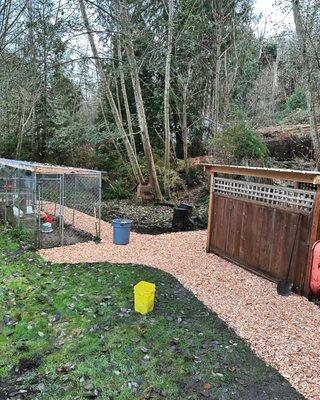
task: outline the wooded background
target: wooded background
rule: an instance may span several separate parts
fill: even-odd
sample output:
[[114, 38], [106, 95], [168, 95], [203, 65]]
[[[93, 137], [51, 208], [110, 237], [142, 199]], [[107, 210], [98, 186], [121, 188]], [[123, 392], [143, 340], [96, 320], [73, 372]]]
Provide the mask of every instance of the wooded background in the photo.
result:
[[315, 166], [320, 164], [320, 146], [317, 120], [319, 116], [320, 28], [319, 1], [289, 0], [277, 1], [285, 13], [294, 15], [294, 25], [286, 31], [279, 30], [274, 37], [258, 35], [254, 29], [258, 18], [253, 13], [253, 0], [113, 0], [1, 0], [0, 5], [0, 156], [4, 157], [97, 168], [108, 171], [111, 177], [122, 185], [149, 182], [157, 199], [182, 184], [180, 170], [184, 170], [184, 179], [188, 173], [188, 158], [211, 153], [216, 161], [250, 164], [255, 162], [272, 164], [263, 138], [256, 132], [256, 128], [280, 124], [309, 123]]

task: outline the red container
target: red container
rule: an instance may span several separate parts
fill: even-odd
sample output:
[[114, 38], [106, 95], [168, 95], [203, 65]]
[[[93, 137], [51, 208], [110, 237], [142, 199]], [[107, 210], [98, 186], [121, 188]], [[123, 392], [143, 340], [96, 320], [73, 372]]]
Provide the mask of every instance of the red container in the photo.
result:
[[45, 215], [47, 216], [43, 217], [43, 221], [46, 222], [52, 223], [54, 220], [54, 216], [50, 215]]
[[320, 240], [313, 245], [312, 252], [311, 266], [310, 281], [310, 289], [312, 294], [316, 296], [320, 295]]

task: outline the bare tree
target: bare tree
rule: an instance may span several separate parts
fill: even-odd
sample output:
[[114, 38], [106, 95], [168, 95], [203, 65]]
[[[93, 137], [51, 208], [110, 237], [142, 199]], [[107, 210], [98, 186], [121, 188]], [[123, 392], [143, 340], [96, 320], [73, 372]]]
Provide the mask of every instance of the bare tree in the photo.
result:
[[104, 93], [105, 93], [108, 100], [115, 123], [120, 133], [125, 145], [130, 163], [135, 175], [137, 178], [139, 183], [144, 184], [144, 178], [142, 174], [141, 169], [130, 141], [124, 128], [121, 117], [117, 108], [112, 92], [97, 49], [87, 14], [84, 2], [83, 0], [79, 0], [80, 8], [83, 20], [88, 36], [91, 48], [94, 58], [96, 67], [100, 78]]
[[[164, 118], [165, 140], [165, 164], [164, 162], [165, 169], [170, 170], [170, 153], [171, 143], [170, 120], [170, 81], [171, 59], [172, 52], [173, 30], [173, 0], [168, 0], [168, 12], [167, 45], [166, 59], [165, 70], [165, 77], [164, 100]], [[169, 190], [167, 182], [165, 183], [165, 191], [167, 195]]]
[[3, 2], [0, 2], [0, 56], [2, 55], [5, 49], [9, 43], [19, 36], [20, 32], [19, 27], [20, 25], [19, 20], [21, 16], [29, 4], [29, 0], [22, 1], [17, 4], [12, 0], [3, 0]]
[[149, 178], [150, 183], [156, 200], [161, 201], [163, 199], [158, 180], [156, 170], [149, 134], [142, 92], [139, 75], [139, 70], [133, 44], [131, 33], [129, 28], [130, 20], [128, 13], [121, 1], [117, 0], [117, 6], [118, 16], [121, 20], [125, 41], [125, 46], [130, 68], [132, 82], [134, 93], [136, 107], [142, 142], [147, 163]]
[[136, 153], [136, 148], [135, 144], [132, 120], [127, 93], [124, 74], [123, 68], [122, 53], [121, 42], [122, 41], [118, 40], [118, 55], [120, 70], [120, 80], [123, 99], [126, 113], [129, 135], [133, 149]]
[[301, 0], [291, 0], [293, 11], [295, 26], [302, 60], [303, 80], [305, 88], [307, 100], [307, 105], [311, 130], [311, 137], [313, 145], [315, 158], [317, 169], [320, 169], [320, 143], [316, 112], [316, 95], [313, 83], [313, 67], [312, 62], [308, 53], [308, 34], [307, 29], [303, 21]]
[[28, 125], [35, 112], [35, 107], [38, 100], [40, 96], [39, 92], [35, 93], [34, 95], [27, 93], [28, 92], [21, 87], [20, 94], [20, 100], [21, 108], [19, 120], [18, 139], [16, 149], [16, 159], [20, 158], [23, 142], [24, 136]]
[[187, 163], [188, 157], [188, 111], [189, 89], [190, 83], [192, 76], [192, 63], [190, 60], [188, 63], [187, 73], [187, 77], [186, 79], [182, 79], [182, 131], [183, 151], [183, 155], [185, 167], [186, 171], [188, 168], [188, 161]]
[[234, 8], [234, 0], [212, 0], [212, 16], [214, 24], [215, 42], [215, 65], [213, 85], [212, 105], [213, 131], [213, 135], [217, 134], [219, 130], [220, 116], [220, 103], [221, 81], [221, 73], [222, 63], [224, 55], [227, 50], [223, 50], [223, 45], [229, 36], [233, 35], [233, 30], [225, 28], [226, 21], [231, 19]]

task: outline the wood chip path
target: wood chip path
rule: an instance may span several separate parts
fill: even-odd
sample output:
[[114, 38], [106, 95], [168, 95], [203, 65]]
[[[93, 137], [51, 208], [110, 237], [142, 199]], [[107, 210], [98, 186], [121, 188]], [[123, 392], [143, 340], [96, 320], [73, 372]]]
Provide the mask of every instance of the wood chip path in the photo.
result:
[[[214, 255], [205, 253], [205, 231], [171, 233], [156, 236], [132, 233], [130, 245], [124, 246], [112, 245], [112, 229], [109, 223], [101, 221], [102, 240], [100, 244], [89, 242], [60, 248], [44, 249], [38, 252], [47, 260], [60, 263], [101, 262], [141, 264], [159, 268], [173, 275], [232, 328], [242, 338], [247, 341], [258, 356], [275, 368], [302, 394], [309, 400], [320, 400], [320, 309], [304, 297], [293, 295], [286, 297], [278, 296], [274, 284]], [[78, 226], [95, 234], [93, 218], [77, 212]]]

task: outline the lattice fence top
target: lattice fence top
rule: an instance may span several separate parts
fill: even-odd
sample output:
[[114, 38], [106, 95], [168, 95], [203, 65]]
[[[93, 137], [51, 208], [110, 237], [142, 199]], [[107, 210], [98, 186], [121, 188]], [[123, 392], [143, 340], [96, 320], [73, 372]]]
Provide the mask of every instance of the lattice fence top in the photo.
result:
[[315, 196], [315, 191], [310, 191], [264, 184], [215, 177], [215, 192], [227, 195], [249, 199], [275, 205], [311, 212]]

